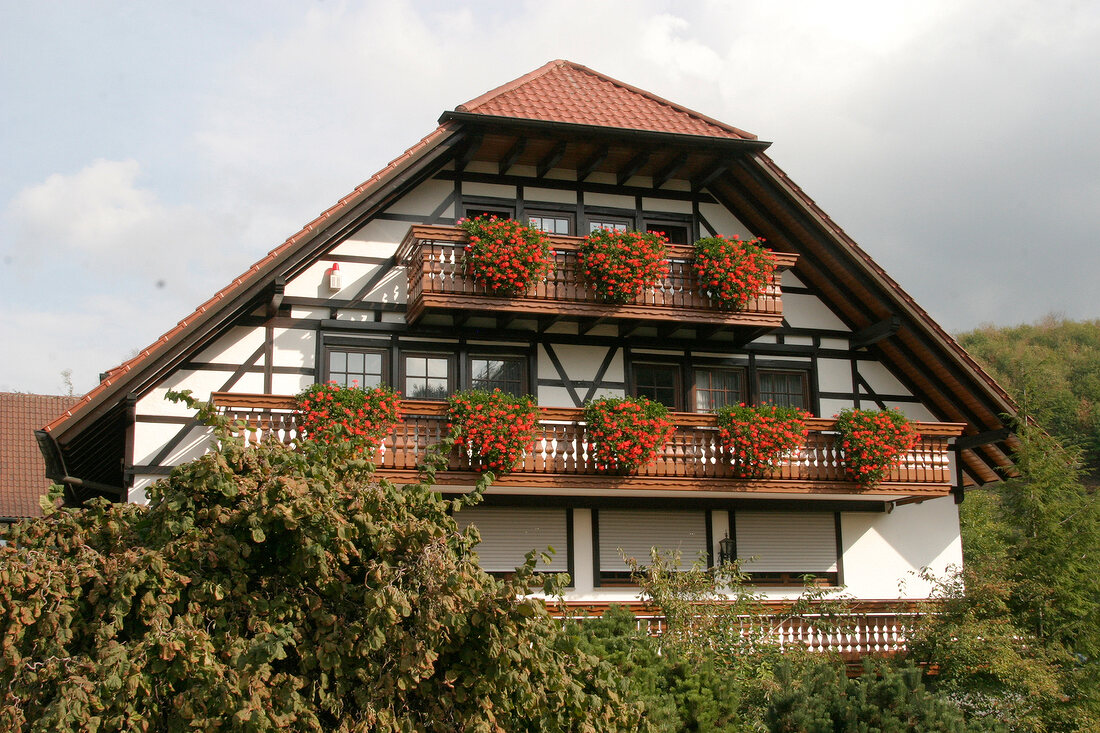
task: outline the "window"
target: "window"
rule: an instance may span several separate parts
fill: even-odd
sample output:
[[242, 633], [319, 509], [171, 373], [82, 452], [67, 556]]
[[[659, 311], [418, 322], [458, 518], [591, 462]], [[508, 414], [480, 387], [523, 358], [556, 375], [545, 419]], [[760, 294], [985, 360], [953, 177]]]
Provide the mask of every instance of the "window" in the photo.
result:
[[689, 228], [687, 224], [683, 223], [651, 222], [646, 225], [646, 232], [663, 234], [671, 244], [689, 244]]
[[744, 401], [744, 370], [737, 368], [695, 368], [694, 373], [694, 408], [696, 412], [710, 412], [729, 405], [736, 405]]
[[680, 372], [679, 366], [670, 364], [635, 363], [633, 367], [634, 385], [634, 395], [647, 398], [663, 404], [667, 407], [674, 410], [679, 409], [680, 402], [679, 398]]
[[526, 377], [526, 360], [522, 357], [472, 356], [469, 361], [470, 385], [472, 389], [491, 391], [495, 389], [518, 396], [528, 393], [528, 385]]
[[625, 558], [632, 558], [642, 565], [651, 564], [651, 548], [655, 547], [663, 554], [679, 553], [682, 566], [689, 567], [697, 561], [709, 566], [708, 515], [705, 511], [668, 510], [635, 510], [601, 509], [595, 513], [598, 542], [599, 586], [632, 585], [630, 566]]
[[749, 573], [754, 583], [764, 585], [802, 585], [802, 575], [813, 574], [820, 585], [836, 585], [839, 580], [839, 564], [836, 514], [824, 512], [777, 512], [739, 511], [734, 516], [736, 553], [742, 561], [742, 568]]
[[387, 381], [385, 372], [387, 352], [381, 349], [342, 349], [328, 351], [327, 369], [328, 369], [327, 381], [332, 381], [342, 386], [357, 386], [361, 388], [370, 388], [378, 386]]
[[528, 216], [529, 225], [534, 228], [550, 234], [564, 235], [568, 235], [572, 233], [572, 217], [564, 214], [555, 213], [530, 212]]
[[494, 216], [499, 219], [512, 219], [513, 215], [510, 210], [487, 207], [472, 206], [466, 208], [465, 218], [472, 219], [479, 217], [490, 218]]
[[404, 397], [411, 399], [443, 400], [452, 393], [452, 358], [446, 355], [428, 354], [406, 354], [404, 358]]
[[465, 508], [455, 514], [455, 520], [460, 530], [464, 530], [471, 524], [477, 527], [482, 541], [475, 547], [481, 568], [489, 573], [508, 575], [524, 562], [526, 553], [534, 549], [544, 553], [549, 546], [555, 550], [549, 565], [540, 561], [537, 567], [540, 572], [569, 572], [570, 549], [569, 510], [555, 508], [475, 506]]
[[597, 216], [589, 218], [589, 232], [593, 232], [602, 229], [624, 232], [631, 228], [632, 224], [629, 220], [618, 218]]
[[806, 409], [810, 407], [807, 373], [803, 371], [758, 370], [758, 400], [761, 405], [765, 403], [788, 407], [797, 407]]

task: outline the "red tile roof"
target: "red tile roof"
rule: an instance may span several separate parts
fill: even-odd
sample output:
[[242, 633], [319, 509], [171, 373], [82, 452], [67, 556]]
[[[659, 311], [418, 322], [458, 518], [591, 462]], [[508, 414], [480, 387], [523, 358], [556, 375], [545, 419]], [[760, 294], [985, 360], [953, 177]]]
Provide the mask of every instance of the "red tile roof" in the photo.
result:
[[755, 135], [746, 132], [575, 63], [556, 59], [540, 68], [457, 107], [456, 111], [503, 117], [581, 124], [622, 129], [630, 129], [733, 139], [756, 139]]
[[13, 393], [0, 393], [0, 518], [19, 518], [41, 516], [40, 499], [52, 482], [45, 476], [45, 465], [33, 432], [78, 402], [79, 397]]

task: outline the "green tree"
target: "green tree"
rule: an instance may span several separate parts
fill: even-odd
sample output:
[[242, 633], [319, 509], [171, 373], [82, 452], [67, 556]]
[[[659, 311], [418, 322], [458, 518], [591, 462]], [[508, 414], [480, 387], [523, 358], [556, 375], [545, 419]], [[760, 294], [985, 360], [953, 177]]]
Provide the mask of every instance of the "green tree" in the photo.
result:
[[443, 501], [428, 481], [400, 488], [374, 477], [372, 465], [342, 449], [308, 444], [300, 453], [271, 442], [249, 449], [221, 426], [219, 447], [151, 488], [149, 507], [95, 501], [85, 510], [62, 510], [12, 529], [0, 558], [0, 729], [13, 731], [182, 730], [425, 731], [559, 731], [634, 730], [641, 707], [623, 699], [621, 679], [593, 656], [571, 657], [555, 642], [560, 632], [539, 601], [524, 598], [535, 577], [533, 556], [509, 581], [496, 580], [479, 570], [474, 553], [476, 531], [460, 532], [450, 514], [464, 503]]
[[1035, 418], [1065, 444], [1082, 448], [1086, 467], [1092, 483], [1100, 482], [1100, 320], [1077, 322], [1049, 316], [1037, 323], [1010, 327], [986, 326], [958, 336], [959, 341], [1019, 403], [1026, 405]]

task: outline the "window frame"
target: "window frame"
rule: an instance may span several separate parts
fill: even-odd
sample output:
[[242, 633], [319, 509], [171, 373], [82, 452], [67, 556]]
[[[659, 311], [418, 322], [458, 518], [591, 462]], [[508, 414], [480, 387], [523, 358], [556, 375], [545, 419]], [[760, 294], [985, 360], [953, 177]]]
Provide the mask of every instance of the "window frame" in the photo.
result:
[[[400, 355], [400, 376], [399, 389], [405, 399], [419, 400], [437, 402], [444, 402], [456, 392], [457, 376], [457, 361], [455, 353], [419, 350], [401, 350]], [[447, 395], [441, 398], [429, 397], [414, 397], [409, 394], [408, 385], [408, 373], [407, 362], [409, 358], [439, 358], [447, 361]]]
[[643, 222], [643, 230], [649, 232], [651, 228], [670, 227], [676, 227], [685, 229], [685, 242], [675, 242], [669, 238], [669, 243], [675, 245], [682, 245], [689, 246], [693, 244], [693, 223], [690, 218], [679, 219], [664, 217], [665, 218], [645, 219]]
[[332, 381], [331, 373], [331, 353], [336, 352], [349, 353], [377, 354], [381, 356], [381, 367], [380, 384], [384, 386], [391, 385], [390, 372], [390, 351], [389, 347], [373, 346], [355, 346], [338, 343], [333, 343], [322, 346], [322, 376], [321, 383], [328, 383]]
[[475, 351], [471, 350], [466, 353], [464, 357], [466, 389], [481, 389], [474, 386], [473, 367], [472, 363], [474, 359], [491, 360], [509, 360], [518, 362], [520, 366], [520, 392], [514, 396], [522, 396], [532, 394], [529, 367], [530, 358], [527, 354], [509, 353], [493, 353], [479, 350]]
[[[684, 411], [684, 366], [682, 362], [668, 361], [657, 359], [631, 359], [630, 366], [630, 378], [629, 382], [630, 394], [635, 397], [639, 397], [637, 375], [638, 366], [659, 367], [666, 367], [675, 371], [674, 384], [674, 406], [665, 405], [671, 411]], [[693, 366], [688, 368], [693, 371]], [[649, 397], [652, 401], [655, 398]]]
[[[689, 402], [685, 404], [685, 408], [689, 404], [692, 412], [699, 414], [708, 414], [714, 410], [703, 411], [699, 409], [698, 400], [699, 389], [696, 376], [701, 372], [712, 372], [716, 371], [735, 372], [740, 375], [741, 383], [740, 398], [736, 401], [727, 404], [734, 405], [751, 402], [751, 398], [749, 386], [749, 367], [744, 365], [706, 364], [698, 365], [694, 364], [691, 367], [691, 378], [688, 397]], [[718, 390], [710, 389], [705, 391], [714, 392]]]
[[596, 222], [603, 224], [623, 225], [626, 228], [621, 230], [613, 229], [615, 231], [630, 231], [634, 229], [635, 225], [634, 219], [630, 217], [619, 215], [607, 215], [596, 213], [586, 213], [585, 220], [586, 229], [585, 236], [601, 228], [608, 228], [601, 226], [595, 226]]
[[802, 384], [802, 396], [803, 404], [800, 408], [815, 413], [815, 407], [811, 390], [811, 380], [812, 367], [802, 368], [789, 368], [766, 366], [754, 368], [753, 381], [754, 392], [753, 397], [753, 404], [760, 405], [765, 403], [761, 396], [761, 386], [760, 382], [761, 376], [769, 373], [776, 374], [795, 374], [800, 376]]
[[537, 217], [564, 220], [567, 224], [567, 230], [565, 233], [557, 232], [547, 232], [541, 229], [539, 230], [549, 235], [564, 236], [573, 236], [576, 232], [576, 218], [575, 213], [541, 208], [535, 208], [533, 209], [524, 209], [524, 215], [525, 225], [531, 226], [530, 221], [531, 217]]

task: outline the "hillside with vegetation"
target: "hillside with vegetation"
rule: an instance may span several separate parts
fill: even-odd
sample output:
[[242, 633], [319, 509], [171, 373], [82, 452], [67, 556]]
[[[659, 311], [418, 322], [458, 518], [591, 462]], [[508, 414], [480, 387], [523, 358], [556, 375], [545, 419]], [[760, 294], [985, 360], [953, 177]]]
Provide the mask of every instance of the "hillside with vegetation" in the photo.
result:
[[1013, 397], [1021, 407], [1064, 444], [1080, 448], [1086, 470], [1093, 485], [1100, 483], [1100, 320], [1078, 322], [1049, 316], [1037, 323], [1006, 327], [984, 326], [958, 336], [959, 341]]

